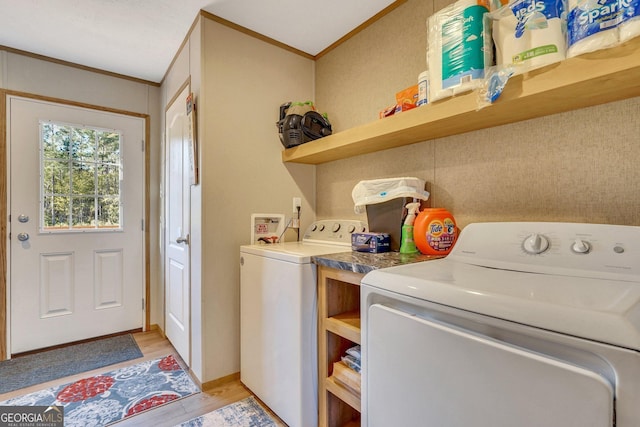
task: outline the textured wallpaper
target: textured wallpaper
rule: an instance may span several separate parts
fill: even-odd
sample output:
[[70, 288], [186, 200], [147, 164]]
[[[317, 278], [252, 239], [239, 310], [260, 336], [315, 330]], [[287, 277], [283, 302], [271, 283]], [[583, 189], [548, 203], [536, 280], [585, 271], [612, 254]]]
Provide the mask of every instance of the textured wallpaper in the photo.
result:
[[[627, 100], [425, 142], [323, 164], [317, 167], [317, 218], [363, 218], [354, 213], [351, 191], [359, 180], [401, 176], [416, 176], [430, 182], [431, 206], [448, 208], [461, 226], [477, 221], [564, 221], [640, 225], [640, 97]], [[336, 132], [376, 120], [379, 110], [394, 103], [396, 92], [417, 82], [418, 74], [426, 68], [426, 19], [432, 13], [446, 6], [447, 2], [410, 0], [381, 20], [317, 61], [316, 102], [320, 110], [327, 111]]]

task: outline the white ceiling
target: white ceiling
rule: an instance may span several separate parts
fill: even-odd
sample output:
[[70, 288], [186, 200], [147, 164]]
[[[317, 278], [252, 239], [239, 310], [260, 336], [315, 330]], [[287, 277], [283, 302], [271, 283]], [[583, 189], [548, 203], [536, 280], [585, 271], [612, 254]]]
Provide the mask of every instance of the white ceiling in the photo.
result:
[[94, 68], [154, 82], [160, 82], [200, 9], [208, 12], [314, 56], [391, 4], [393, 0], [149, 0], [0, 0], [0, 45]]

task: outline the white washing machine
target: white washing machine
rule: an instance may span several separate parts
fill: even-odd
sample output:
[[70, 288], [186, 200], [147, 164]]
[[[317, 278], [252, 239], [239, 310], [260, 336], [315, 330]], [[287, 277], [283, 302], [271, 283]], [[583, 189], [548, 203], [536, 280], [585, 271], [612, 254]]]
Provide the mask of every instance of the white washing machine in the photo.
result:
[[290, 427], [315, 427], [318, 421], [317, 376], [317, 316], [316, 265], [311, 262], [312, 256], [351, 251], [351, 233], [366, 231], [366, 223], [353, 220], [322, 220], [314, 223], [304, 233], [302, 241], [274, 244], [248, 245], [240, 247], [241, 284], [241, 381]]
[[363, 426], [517, 427], [638, 427], [640, 423], [640, 227], [563, 223], [481, 223], [467, 226], [449, 256], [443, 259], [373, 271], [365, 276], [361, 285], [363, 374]]

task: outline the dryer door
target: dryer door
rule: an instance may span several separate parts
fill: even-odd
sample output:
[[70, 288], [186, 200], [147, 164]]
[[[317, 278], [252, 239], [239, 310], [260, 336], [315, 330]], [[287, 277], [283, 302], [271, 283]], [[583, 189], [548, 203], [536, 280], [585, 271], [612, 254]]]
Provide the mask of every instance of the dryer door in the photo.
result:
[[613, 426], [614, 394], [612, 386], [606, 379], [592, 371], [455, 327], [411, 315], [380, 304], [373, 304], [368, 309], [366, 336], [367, 379], [366, 384], [368, 426], [504, 427], [511, 426], [528, 427]]

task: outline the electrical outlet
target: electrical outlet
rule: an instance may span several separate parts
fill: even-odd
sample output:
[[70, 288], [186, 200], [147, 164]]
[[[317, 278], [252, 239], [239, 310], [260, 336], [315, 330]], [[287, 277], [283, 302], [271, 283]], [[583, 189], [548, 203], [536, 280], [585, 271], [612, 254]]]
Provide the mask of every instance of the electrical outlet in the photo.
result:
[[298, 208], [302, 207], [301, 206], [301, 198], [299, 197], [293, 197], [293, 212], [296, 213], [298, 212]]

